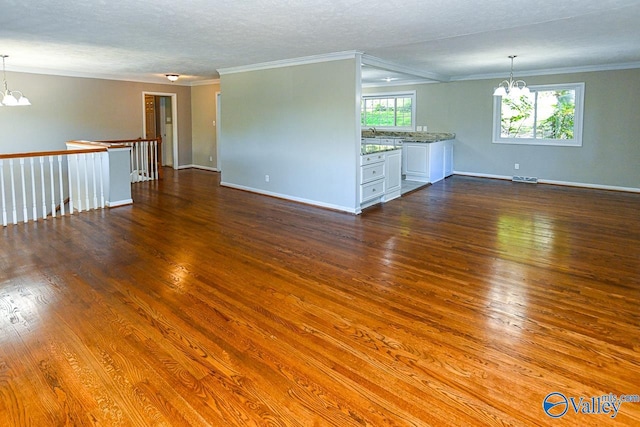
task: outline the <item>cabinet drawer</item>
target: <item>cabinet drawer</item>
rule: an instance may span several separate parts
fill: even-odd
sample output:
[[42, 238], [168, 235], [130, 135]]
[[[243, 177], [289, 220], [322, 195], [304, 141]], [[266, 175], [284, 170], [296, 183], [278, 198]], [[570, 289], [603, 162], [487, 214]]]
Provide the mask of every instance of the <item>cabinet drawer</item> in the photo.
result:
[[361, 184], [373, 181], [385, 177], [385, 163], [375, 163], [367, 165], [361, 167]]
[[384, 153], [379, 153], [361, 156], [361, 165], [365, 165], [375, 163], [384, 162], [385, 158], [385, 153], [383, 152]]
[[360, 202], [362, 203], [383, 196], [385, 191], [385, 184], [384, 179], [380, 179], [382, 180], [375, 181], [365, 184], [361, 185], [361, 198]]

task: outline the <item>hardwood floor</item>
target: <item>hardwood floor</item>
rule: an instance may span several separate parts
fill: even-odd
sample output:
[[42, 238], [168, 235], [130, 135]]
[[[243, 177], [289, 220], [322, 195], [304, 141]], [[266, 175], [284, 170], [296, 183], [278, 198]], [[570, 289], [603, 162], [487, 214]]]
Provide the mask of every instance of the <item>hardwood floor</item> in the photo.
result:
[[[581, 414], [593, 396], [640, 394], [640, 195], [460, 177], [453, 177], [356, 217], [218, 186], [219, 174], [196, 170], [168, 171], [163, 181], [133, 185], [134, 205], [1, 229], [0, 276], [0, 426], [115, 425], [309, 426], [640, 425], [640, 403], [623, 402], [616, 414]], [[543, 399], [555, 391], [569, 399], [565, 415], [554, 420], [543, 412]], [[563, 408], [562, 404], [549, 410], [557, 416]]]

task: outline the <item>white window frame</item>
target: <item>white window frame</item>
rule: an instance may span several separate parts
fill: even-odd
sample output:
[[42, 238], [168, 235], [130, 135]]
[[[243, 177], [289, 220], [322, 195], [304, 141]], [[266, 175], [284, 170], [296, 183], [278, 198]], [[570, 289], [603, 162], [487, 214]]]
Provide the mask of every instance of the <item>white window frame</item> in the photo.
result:
[[[411, 126], [374, 126], [378, 130], [401, 131], [415, 131], [416, 125], [416, 90], [411, 91], [405, 91], [395, 92], [379, 93], [363, 94], [362, 99], [363, 103], [366, 99], [385, 98], [383, 99], [392, 98], [405, 98], [410, 97], [412, 102], [411, 109]], [[362, 125], [365, 130], [369, 127], [366, 125]]]
[[536, 145], [557, 146], [565, 146], [578, 147], [582, 146], [582, 138], [584, 107], [584, 100], [585, 83], [571, 83], [542, 85], [528, 86], [531, 91], [575, 90], [574, 138], [570, 140], [564, 139], [521, 138], [505, 138], [501, 137], [501, 113], [502, 97], [498, 96], [494, 96], [493, 113], [493, 135], [492, 142], [500, 144]]

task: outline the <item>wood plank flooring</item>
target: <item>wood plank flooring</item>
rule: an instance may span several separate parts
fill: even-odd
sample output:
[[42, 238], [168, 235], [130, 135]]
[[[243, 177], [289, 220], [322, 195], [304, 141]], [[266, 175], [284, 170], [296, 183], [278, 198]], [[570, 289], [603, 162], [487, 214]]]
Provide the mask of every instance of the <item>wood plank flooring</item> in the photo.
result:
[[566, 414], [554, 420], [543, 411], [543, 399], [552, 391], [574, 398], [580, 412], [593, 396], [640, 393], [640, 195], [461, 177], [454, 177], [355, 216], [220, 187], [218, 173], [168, 169], [163, 181], [133, 185], [134, 205], [1, 229], [0, 276], [0, 426], [118, 425], [133, 426], [319, 426], [640, 425], [640, 403], [623, 402], [616, 415], [576, 413], [568, 401]]

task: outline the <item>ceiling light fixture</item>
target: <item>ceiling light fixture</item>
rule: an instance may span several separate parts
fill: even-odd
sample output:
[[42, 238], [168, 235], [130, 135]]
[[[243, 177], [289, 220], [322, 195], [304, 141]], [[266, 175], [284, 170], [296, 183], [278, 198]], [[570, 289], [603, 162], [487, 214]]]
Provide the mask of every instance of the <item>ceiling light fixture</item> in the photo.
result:
[[514, 58], [518, 57], [514, 55], [510, 55], [509, 57], [511, 61], [511, 69], [510, 76], [509, 80], [505, 80], [500, 83], [498, 87], [494, 90], [493, 96], [501, 96], [518, 97], [524, 95], [528, 95], [531, 91], [526, 87], [526, 83], [522, 80], [514, 81], [513, 76], [513, 66]]
[[178, 80], [179, 76], [178, 74], [166, 74], [166, 76], [169, 81], [174, 82]]
[[31, 105], [28, 99], [19, 91], [9, 91], [6, 78], [5, 59], [8, 58], [8, 55], [0, 55], [2, 57], [3, 73], [4, 89], [1, 93], [2, 97], [0, 105], [11, 106], [27, 106]]

